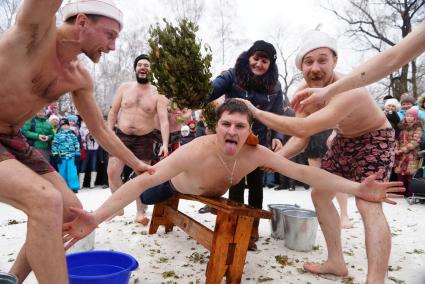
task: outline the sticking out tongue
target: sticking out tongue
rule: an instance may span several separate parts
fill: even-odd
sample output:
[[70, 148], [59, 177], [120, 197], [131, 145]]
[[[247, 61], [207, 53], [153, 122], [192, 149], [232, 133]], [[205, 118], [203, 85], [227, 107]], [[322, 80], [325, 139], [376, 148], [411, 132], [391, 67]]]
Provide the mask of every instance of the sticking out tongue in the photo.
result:
[[230, 140], [226, 140], [225, 143], [224, 147], [224, 151], [226, 155], [235, 155], [236, 153], [237, 143], [234, 141]]

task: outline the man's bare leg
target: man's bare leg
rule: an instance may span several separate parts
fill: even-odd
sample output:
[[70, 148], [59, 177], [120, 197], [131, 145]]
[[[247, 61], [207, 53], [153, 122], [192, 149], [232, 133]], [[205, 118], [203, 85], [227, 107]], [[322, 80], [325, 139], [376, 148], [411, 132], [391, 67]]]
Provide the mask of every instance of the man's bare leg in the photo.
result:
[[[74, 193], [68, 188], [66, 183], [60, 175], [56, 172], [52, 172], [41, 176], [51, 183], [54, 187], [54, 189], [61, 193], [62, 198], [63, 202], [63, 221], [67, 222], [71, 221], [74, 217], [74, 213], [69, 210], [69, 207], [82, 208], [82, 206], [80, 202]], [[11, 269], [11, 273], [17, 275], [22, 282], [29, 274], [32, 270], [27, 258], [26, 251], [26, 244], [24, 244], [19, 253]]]
[[[110, 157], [108, 162], [108, 166], [107, 170], [109, 186], [112, 194], [123, 184], [121, 177], [121, 174], [124, 168], [124, 163], [119, 159], [115, 157]], [[116, 216], [120, 216], [124, 215], [124, 210], [120, 210], [114, 214], [110, 219], [112, 219]]]
[[10, 272], [18, 276], [21, 283], [31, 270], [29, 267], [33, 269], [39, 283], [68, 283], [68, 279], [64, 252], [62, 238], [62, 216], [63, 209], [62, 196], [58, 191], [54, 189], [53, 185], [26, 167], [16, 160], [7, 160], [0, 163], [0, 201], [10, 205], [26, 213], [28, 217], [26, 242]]
[[369, 202], [356, 198], [356, 203], [363, 220], [365, 229], [365, 235], [366, 251], [368, 259], [368, 271], [366, 283], [372, 284], [384, 284], [387, 271], [391, 248], [391, 234], [390, 229], [382, 209], [382, 204]]
[[340, 219], [336, 209], [332, 201], [334, 197], [334, 194], [326, 192], [322, 192], [316, 189], [313, 189], [311, 194], [319, 222], [326, 241], [328, 253], [328, 257], [326, 261], [320, 264], [318, 263], [312, 263], [308, 262], [304, 264], [304, 269], [309, 272], [317, 274], [333, 274], [339, 276], [346, 276], [348, 273], [342, 252], [341, 238]]
[[340, 208], [340, 218], [341, 228], [344, 229], [349, 229], [353, 227], [353, 226], [348, 217], [348, 195], [343, 193], [337, 193], [336, 196], [336, 198]]

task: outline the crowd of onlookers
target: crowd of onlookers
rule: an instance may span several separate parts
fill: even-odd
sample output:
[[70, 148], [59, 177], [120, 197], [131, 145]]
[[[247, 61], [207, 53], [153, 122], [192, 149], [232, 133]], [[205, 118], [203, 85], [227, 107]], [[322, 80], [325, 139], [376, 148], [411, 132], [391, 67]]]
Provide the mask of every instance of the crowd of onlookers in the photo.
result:
[[[26, 137], [29, 144], [42, 153], [42, 154], [59, 173], [64, 178], [71, 190], [76, 192], [85, 186], [92, 188], [97, 184], [107, 186], [107, 181], [106, 170], [108, 158], [107, 154], [97, 143], [88, 130], [84, 122], [80, 116], [74, 114], [60, 115], [57, 111], [56, 104], [53, 104], [48, 107], [41, 109], [34, 117], [26, 122], [22, 128], [22, 134]], [[102, 174], [98, 175], [99, 170]]]
[[401, 96], [400, 101], [390, 96], [384, 98], [384, 110], [388, 119], [395, 130], [397, 143], [396, 156], [391, 180], [396, 180], [403, 181], [406, 191], [404, 195], [408, 197], [412, 196], [411, 180], [413, 176], [420, 167], [422, 167], [421, 160], [419, 153], [421, 150], [425, 150], [425, 110], [424, 106], [425, 100], [425, 93], [419, 96], [417, 100], [412, 96], [406, 93]]

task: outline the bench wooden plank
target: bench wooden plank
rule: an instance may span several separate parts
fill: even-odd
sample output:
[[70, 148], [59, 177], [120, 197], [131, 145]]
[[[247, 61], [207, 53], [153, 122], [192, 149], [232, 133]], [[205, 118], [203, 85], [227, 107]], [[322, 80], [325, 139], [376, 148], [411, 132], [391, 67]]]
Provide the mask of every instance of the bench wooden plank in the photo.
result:
[[252, 207], [247, 205], [232, 201], [222, 197], [214, 197], [214, 198], [195, 195], [182, 194], [178, 193], [178, 198], [183, 199], [197, 201], [205, 204], [215, 209], [224, 211], [229, 214], [242, 215], [248, 216], [256, 218], [271, 219], [272, 217], [272, 212]]
[[169, 207], [166, 207], [165, 210], [166, 219], [170, 220], [174, 224], [180, 228], [199, 243], [210, 251], [211, 251], [212, 247], [213, 234], [212, 230], [209, 229], [195, 220], [185, 214], [178, 211]]

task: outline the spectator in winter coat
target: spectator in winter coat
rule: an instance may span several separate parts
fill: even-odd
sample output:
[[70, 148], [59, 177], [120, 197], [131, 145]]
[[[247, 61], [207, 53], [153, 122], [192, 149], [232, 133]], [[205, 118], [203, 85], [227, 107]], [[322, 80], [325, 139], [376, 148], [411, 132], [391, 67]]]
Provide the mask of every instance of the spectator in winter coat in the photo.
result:
[[70, 128], [69, 123], [67, 119], [62, 119], [60, 122], [60, 130], [54, 137], [52, 145], [52, 155], [57, 162], [59, 173], [66, 181], [70, 189], [76, 193], [80, 188], [79, 182], [78, 180], [77, 169], [75, 165], [75, 158], [78, 158], [80, 155], [80, 146], [77, 137], [74, 132]]
[[408, 197], [412, 195], [410, 187], [412, 176], [419, 166], [419, 159], [418, 153], [421, 142], [423, 122], [418, 119], [418, 109], [414, 108], [410, 108], [406, 113], [406, 115], [399, 125], [400, 132], [399, 143], [396, 152], [396, 160], [394, 170], [397, 175], [399, 181], [403, 181], [406, 189], [405, 196]]
[[49, 161], [50, 157], [50, 144], [53, 138], [54, 132], [52, 126], [46, 118], [45, 113], [45, 109], [43, 108], [30, 120], [25, 123], [22, 128], [22, 134], [28, 139], [28, 143], [41, 152], [45, 159]]
[[[281, 86], [278, 77], [279, 75], [276, 63], [277, 54], [273, 45], [262, 40], [258, 40], [245, 52], [242, 53], [237, 59], [234, 67], [221, 73], [212, 83], [213, 92], [209, 96], [209, 101], [216, 100], [224, 94], [226, 98], [242, 98], [248, 100], [261, 109], [265, 111], [277, 114], [282, 114], [283, 110], [283, 99]], [[256, 208], [262, 208], [263, 198], [263, 171], [259, 167], [247, 175], [247, 185], [249, 189], [248, 204]], [[229, 199], [244, 203], [245, 179], [241, 179], [239, 184], [232, 186], [229, 191]], [[252, 132], [258, 136], [261, 145], [266, 145], [267, 135], [268, 128], [258, 120], [254, 120], [252, 127]], [[259, 220], [255, 219], [249, 247], [250, 250], [256, 250], [256, 245], [255, 243], [258, 239], [258, 230]], [[272, 130], [272, 150], [277, 151], [282, 147], [283, 136]]]

